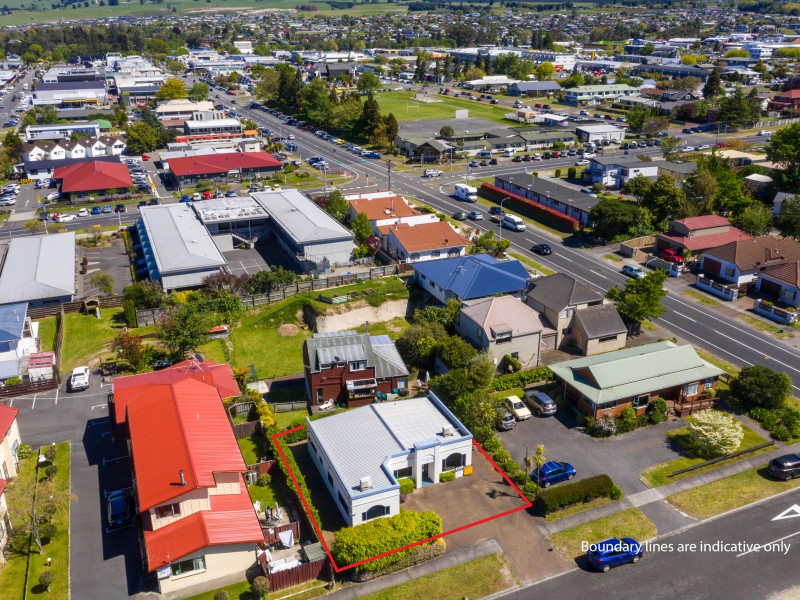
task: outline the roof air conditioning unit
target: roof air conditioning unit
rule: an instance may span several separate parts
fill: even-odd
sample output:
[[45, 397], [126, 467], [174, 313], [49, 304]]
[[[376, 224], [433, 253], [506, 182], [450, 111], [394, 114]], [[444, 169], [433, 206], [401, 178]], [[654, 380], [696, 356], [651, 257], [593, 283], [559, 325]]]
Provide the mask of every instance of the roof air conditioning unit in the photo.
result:
[[372, 489], [372, 481], [370, 476], [365, 476], [360, 479], [360, 483], [359, 488], [362, 491], [364, 491]]
[[449, 425], [444, 425], [442, 431], [442, 436], [445, 437], [451, 437], [455, 434], [454, 433], [453, 427]]

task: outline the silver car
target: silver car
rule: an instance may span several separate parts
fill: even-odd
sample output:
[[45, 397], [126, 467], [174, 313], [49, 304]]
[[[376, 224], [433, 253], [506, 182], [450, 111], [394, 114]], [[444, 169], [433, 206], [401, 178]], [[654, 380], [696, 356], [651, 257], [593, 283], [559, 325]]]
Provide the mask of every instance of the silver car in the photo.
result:
[[539, 391], [527, 391], [524, 395], [524, 401], [536, 415], [540, 417], [545, 416], [550, 416], [555, 414], [557, 410], [557, 404], [546, 394]]

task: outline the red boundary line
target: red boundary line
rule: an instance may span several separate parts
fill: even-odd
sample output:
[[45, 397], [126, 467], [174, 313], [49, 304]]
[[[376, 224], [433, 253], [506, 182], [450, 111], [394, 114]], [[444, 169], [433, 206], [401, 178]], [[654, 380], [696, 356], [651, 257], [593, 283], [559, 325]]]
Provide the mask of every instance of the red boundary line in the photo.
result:
[[312, 514], [307, 500], [300, 489], [297, 479], [287, 460], [282, 447], [278, 441], [279, 437], [301, 430], [307, 426], [303, 425], [272, 435], [279, 453], [286, 467], [307, 514], [323, 546], [335, 572], [339, 573], [361, 565], [438, 539], [503, 517], [531, 507], [531, 503], [481, 446], [473, 438], [472, 443], [499, 473], [525, 503], [519, 507], [443, 532], [439, 534], [383, 553], [342, 567], [337, 565], [325, 540], [320, 526], [316, 521]]

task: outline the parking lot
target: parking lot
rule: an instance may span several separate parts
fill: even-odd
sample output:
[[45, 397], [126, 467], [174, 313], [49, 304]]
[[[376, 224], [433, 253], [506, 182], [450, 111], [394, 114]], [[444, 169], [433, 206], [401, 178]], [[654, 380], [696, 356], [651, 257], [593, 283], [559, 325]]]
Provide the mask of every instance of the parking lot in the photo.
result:
[[228, 266], [233, 274], [238, 276], [243, 275], [252, 275], [260, 271], [270, 271], [269, 266], [257, 249], [235, 249], [235, 250], [223, 252], [223, 255], [228, 262]]
[[100, 290], [91, 284], [91, 278], [93, 274], [99, 272], [112, 275], [114, 283], [114, 294], [121, 294], [124, 288], [132, 283], [131, 271], [129, 267], [129, 259], [122, 239], [113, 239], [110, 246], [82, 249], [83, 256], [88, 259], [88, 271], [83, 277], [83, 296], [89, 296], [100, 293]]

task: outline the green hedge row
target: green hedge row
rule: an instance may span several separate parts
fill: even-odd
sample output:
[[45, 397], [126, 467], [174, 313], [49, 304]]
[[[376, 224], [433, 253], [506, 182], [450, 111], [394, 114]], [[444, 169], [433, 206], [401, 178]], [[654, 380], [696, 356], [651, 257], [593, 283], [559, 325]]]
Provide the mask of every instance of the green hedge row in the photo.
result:
[[599, 475], [590, 478], [546, 489], [539, 493], [537, 500], [537, 506], [545, 515], [566, 507], [587, 502], [600, 497], [608, 497], [612, 499], [622, 498], [622, 492], [607, 475]]
[[773, 409], [761, 407], [756, 407], [749, 412], [749, 416], [761, 424], [771, 435], [775, 440], [787, 442], [800, 437], [800, 411], [789, 407], [785, 407]]
[[[395, 516], [377, 519], [351, 527], [346, 527], [336, 532], [336, 539], [330, 550], [337, 564], [342, 566], [352, 564], [431, 537], [442, 534], [442, 520], [434, 511], [417, 512], [404, 510]], [[355, 567], [356, 572], [369, 571], [380, 571], [399, 561], [404, 557], [413, 552], [413, 548], [377, 559]]]
[[454, 481], [456, 477], [455, 476], [455, 471], [447, 471], [440, 474], [439, 479], [440, 483], [444, 483], [452, 481]]
[[[268, 431], [267, 435], [273, 457], [276, 459], [280, 469], [285, 477], [286, 484], [297, 498], [298, 504], [302, 507], [304, 511], [306, 510], [298, 491], [293, 484], [289, 470], [290, 469], [296, 480], [300, 491], [305, 498], [308, 505], [307, 515], [321, 527], [321, 522], [319, 514], [311, 499], [311, 494], [304, 477], [297, 463], [293, 454], [285, 441], [286, 436], [277, 437], [277, 443], [272, 436], [278, 431], [274, 428]], [[283, 451], [286, 461], [282, 460], [279, 448]]]
[[502, 391], [519, 387], [523, 387], [531, 383], [550, 380], [553, 375], [551, 370], [547, 367], [543, 366], [532, 369], [499, 376], [494, 378], [491, 384], [492, 391]]
[[[303, 428], [297, 431], [284, 435], [281, 439], [290, 444], [306, 440], [307, 438], [307, 430], [305, 417], [293, 420], [286, 429], [292, 429], [296, 427], [303, 426]], [[347, 409], [335, 409], [337, 410], [318, 413], [310, 416], [310, 420], [316, 420], [337, 414], [346, 410]]]

